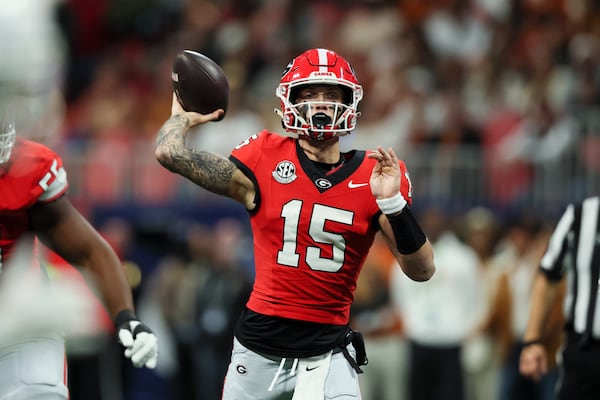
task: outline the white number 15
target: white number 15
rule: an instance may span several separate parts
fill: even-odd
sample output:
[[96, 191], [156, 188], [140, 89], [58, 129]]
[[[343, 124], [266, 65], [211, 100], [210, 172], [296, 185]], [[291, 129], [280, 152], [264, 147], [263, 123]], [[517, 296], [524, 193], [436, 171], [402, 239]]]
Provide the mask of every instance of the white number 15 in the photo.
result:
[[[342, 268], [345, 257], [346, 243], [344, 238], [341, 234], [325, 231], [326, 220], [347, 225], [352, 225], [354, 215], [351, 211], [315, 204], [312, 211], [308, 232], [310, 236], [315, 243], [327, 244], [332, 246], [332, 258], [321, 258], [321, 249], [316, 246], [308, 246], [306, 252], [306, 263], [313, 270], [329, 272], [336, 272]], [[300, 216], [303, 204], [302, 200], [291, 200], [282, 207], [281, 215], [284, 219], [283, 246], [277, 255], [277, 263], [292, 267], [298, 267], [300, 255], [296, 251]]]

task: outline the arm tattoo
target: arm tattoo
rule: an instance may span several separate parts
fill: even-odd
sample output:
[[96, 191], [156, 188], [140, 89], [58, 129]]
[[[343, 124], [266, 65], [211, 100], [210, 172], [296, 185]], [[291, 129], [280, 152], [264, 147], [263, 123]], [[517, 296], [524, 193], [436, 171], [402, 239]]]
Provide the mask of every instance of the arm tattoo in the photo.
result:
[[175, 115], [167, 120], [158, 133], [156, 141], [157, 158], [160, 164], [172, 172], [179, 174], [205, 189], [220, 195], [230, 196], [229, 189], [233, 173], [237, 169], [231, 161], [219, 154], [185, 147], [185, 137], [190, 127], [188, 119], [181, 115]]

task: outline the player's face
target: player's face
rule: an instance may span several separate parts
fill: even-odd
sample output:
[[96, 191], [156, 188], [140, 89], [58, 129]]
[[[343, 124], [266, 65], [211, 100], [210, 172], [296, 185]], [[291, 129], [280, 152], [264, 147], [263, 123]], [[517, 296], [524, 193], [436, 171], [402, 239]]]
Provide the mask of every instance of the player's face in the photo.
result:
[[330, 124], [338, 118], [341, 109], [339, 105], [343, 102], [343, 90], [337, 86], [331, 85], [311, 85], [300, 89], [296, 100], [296, 104], [306, 103], [305, 107], [301, 106], [297, 107], [306, 120], [312, 120], [313, 124], [317, 126], [325, 126]]
[[[325, 103], [341, 103], [343, 99], [343, 90], [337, 86], [331, 85], [311, 85], [303, 88], [299, 91], [296, 103], [308, 102]], [[329, 108], [333, 108], [331, 105]]]

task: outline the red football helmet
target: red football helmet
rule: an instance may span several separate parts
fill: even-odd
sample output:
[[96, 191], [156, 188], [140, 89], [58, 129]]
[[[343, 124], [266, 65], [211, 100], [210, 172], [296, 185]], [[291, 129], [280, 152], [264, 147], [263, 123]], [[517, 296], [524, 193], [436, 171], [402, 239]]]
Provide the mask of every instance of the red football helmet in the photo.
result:
[[[333, 51], [319, 48], [306, 51], [290, 62], [284, 71], [276, 93], [281, 102], [281, 110], [277, 109], [275, 111], [282, 119], [282, 123], [286, 131], [318, 140], [327, 140], [333, 137], [349, 134], [356, 127], [356, 119], [360, 114], [357, 110], [358, 104], [363, 96], [363, 91], [350, 64], [343, 58]], [[344, 103], [326, 102], [307, 102], [295, 103], [300, 88], [308, 85], [337, 85], [344, 91]], [[315, 104], [325, 105], [334, 110], [333, 116], [317, 113], [311, 116], [309, 112], [310, 106]]]

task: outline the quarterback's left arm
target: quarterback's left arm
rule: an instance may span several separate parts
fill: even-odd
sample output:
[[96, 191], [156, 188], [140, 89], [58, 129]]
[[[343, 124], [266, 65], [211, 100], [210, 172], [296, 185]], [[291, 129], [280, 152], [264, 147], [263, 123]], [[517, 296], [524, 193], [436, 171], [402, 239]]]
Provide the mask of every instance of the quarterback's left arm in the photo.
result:
[[157, 339], [150, 329], [139, 321], [135, 315], [131, 290], [118, 257], [112, 248], [71, 203], [64, 195], [55, 201], [36, 205], [30, 209], [32, 225], [36, 234], [44, 244], [74, 266], [84, 268], [91, 272], [94, 281], [116, 325], [120, 342], [125, 346], [125, 354], [137, 367], [144, 366], [155, 368], [157, 359]]
[[388, 246], [394, 255], [405, 274], [414, 281], [427, 281], [432, 277], [435, 271], [435, 266], [433, 260], [433, 249], [427, 238], [423, 243], [416, 251], [409, 253], [401, 253], [398, 249], [396, 238], [388, 218], [385, 214], [381, 214], [378, 221], [380, 225], [383, 236]]
[[400, 190], [402, 175], [397, 157], [392, 149], [385, 150], [379, 146], [376, 151], [369, 153], [368, 157], [378, 160], [371, 174], [370, 184], [371, 190], [382, 212], [378, 220], [383, 236], [405, 274], [410, 278], [416, 281], [425, 281], [430, 279], [435, 271], [432, 247], [413, 215], [407, 202]]

